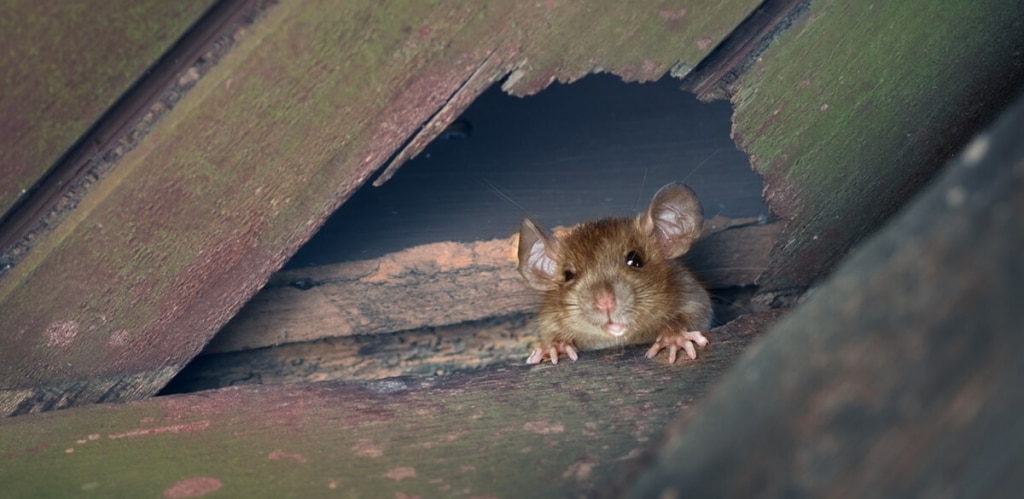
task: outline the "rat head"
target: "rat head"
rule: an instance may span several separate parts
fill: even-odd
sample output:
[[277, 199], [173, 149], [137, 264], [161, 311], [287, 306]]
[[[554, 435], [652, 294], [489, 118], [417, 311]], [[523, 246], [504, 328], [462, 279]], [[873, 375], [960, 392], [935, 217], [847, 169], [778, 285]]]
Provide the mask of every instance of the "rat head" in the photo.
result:
[[679, 291], [676, 276], [679, 268], [672, 260], [686, 253], [700, 234], [703, 222], [699, 201], [693, 191], [683, 185], [671, 184], [660, 189], [645, 212], [632, 219], [607, 219], [578, 225], [561, 237], [551, 237], [529, 219], [522, 222], [518, 250], [519, 270], [529, 285], [544, 292], [541, 314], [553, 314], [558, 327], [569, 327], [577, 333], [605, 339], [595, 341], [613, 344], [625, 336], [659, 327], [675, 313]]

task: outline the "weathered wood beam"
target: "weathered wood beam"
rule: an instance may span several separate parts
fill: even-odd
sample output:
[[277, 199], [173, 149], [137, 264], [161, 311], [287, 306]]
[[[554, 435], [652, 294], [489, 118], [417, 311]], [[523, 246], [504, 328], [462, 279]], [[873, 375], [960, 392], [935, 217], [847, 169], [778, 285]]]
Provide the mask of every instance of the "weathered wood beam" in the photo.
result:
[[0, 309], [4, 310], [0, 358], [0, 414], [22, 413], [102, 401], [128, 400], [153, 394], [204, 346], [318, 225], [458, 92], [465, 97], [467, 81], [478, 91], [510, 72], [507, 90], [521, 95], [539, 91], [554, 80], [571, 81], [599, 69], [640, 81], [658, 79], [676, 65], [694, 65], [756, 6], [757, 1], [693, 2], [472, 2], [383, 4], [370, 2], [281, 0], [250, 29], [237, 33], [238, 43], [123, 160], [80, 200], [80, 204], [14, 267], [0, 277]]
[[1024, 216], [1024, 98], [988, 133], [976, 138], [939, 179], [877, 235], [852, 254], [823, 285], [758, 343], [723, 381], [676, 438], [671, 439], [628, 494], [633, 497], [1016, 497], [1024, 490], [1024, 422], [1023, 418], [1024, 324]]
[[[433, 326], [441, 326], [534, 310], [537, 305], [537, 293], [526, 286], [516, 269], [516, 242], [513, 238], [469, 243], [444, 242], [420, 246], [375, 259], [276, 272], [267, 284], [211, 341], [203, 353], [219, 353], [351, 335], [387, 333]], [[687, 262], [697, 270], [711, 289], [751, 285], [766, 268], [771, 248], [782, 228], [781, 224], [759, 224], [756, 219], [731, 220], [718, 217], [708, 221], [703, 237], [687, 257]]]
[[[100, 0], [84, 0], [73, 2], [51, 3], [24, 1], [5, 2], [0, 20], [0, 66], [4, 70], [3, 90], [0, 94], [0, 201], [0, 220], [40, 180], [57, 161], [136, 81], [213, 4], [214, 0], [194, 0], [175, 2], [151, 0], [125, 4]], [[0, 253], [7, 248], [0, 236]]]
[[606, 489], [617, 473], [644, 458], [646, 449], [661, 438], [664, 424], [691, 411], [694, 403], [775, 316], [777, 312], [744, 317], [710, 333], [713, 343], [697, 361], [668, 365], [664, 359], [643, 359], [643, 349], [583, 353], [579, 362], [531, 367], [523, 366], [433, 378], [398, 378], [367, 382], [238, 387], [189, 395], [161, 397], [119, 405], [101, 405], [0, 419], [0, 478], [4, 493], [14, 497], [67, 497], [89, 492], [112, 497], [191, 497], [216, 489], [230, 496], [321, 496], [335, 494], [350, 497], [590, 497]]

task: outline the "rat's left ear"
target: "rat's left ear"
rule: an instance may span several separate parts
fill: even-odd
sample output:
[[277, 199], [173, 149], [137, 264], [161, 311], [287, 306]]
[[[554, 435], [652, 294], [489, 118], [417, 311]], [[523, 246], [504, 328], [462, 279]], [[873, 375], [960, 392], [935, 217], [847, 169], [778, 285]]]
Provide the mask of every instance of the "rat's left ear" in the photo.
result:
[[663, 250], [667, 258], [675, 258], [685, 254], [700, 236], [703, 226], [703, 218], [700, 202], [695, 193], [688, 187], [682, 184], [668, 184], [657, 192], [646, 212], [640, 215], [641, 229], [656, 240]]

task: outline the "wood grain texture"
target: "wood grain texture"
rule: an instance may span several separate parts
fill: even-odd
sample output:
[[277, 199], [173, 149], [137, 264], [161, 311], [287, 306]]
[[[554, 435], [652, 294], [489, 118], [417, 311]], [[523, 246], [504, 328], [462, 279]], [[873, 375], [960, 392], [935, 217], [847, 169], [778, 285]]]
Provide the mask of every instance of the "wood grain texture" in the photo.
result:
[[658, 458], [634, 486], [629, 497], [1018, 497], [1024, 486], [1024, 419], [1020, 418], [1024, 397], [1020, 376], [1024, 369], [1021, 298], [1024, 294], [1024, 145], [1019, 138], [1024, 126], [1024, 100], [1019, 100], [993, 130], [975, 139], [955, 162], [901, 214], [848, 258], [827, 281], [755, 346], [708, 398], [690, 424], [662, 448]]
[[775, 214], [790, 222], [786, 237], [773, 251], [772, 267], [759, 284], [768, 292], [806, 287], [833, 266], [853, 246], [889, 217], [977, 132], [988, 123], [1024, 88], [1024, 60], [1018, 53], [1024, 42], [1024, 3], [956, 1], [942, 4], [921, 0], [881, 4], [868, 0], [845, 2], [813, 1], [785, 32], [779, 33], [728, 89], [735, 110], [733, 136], [741, 150], [750, 154], [755, 169], [765, 177], [765, 197]]
[[[533, 322], [533, 314], [516, 314], [438, 327], [429, 327], [395, 333], [324, 338], [316, 341], [286, 344], [267, 348], [212, 354], [204, 352], [182, 369], [160, 393], [186, 393], [245, 384], [276, 384], [342, 380], [370, 380], [401, 376], [428, 376], [474, 371], [497, 366], [522, 365], [539, 338]], [[757, 288], [746, 287], [712, 291], [715, 325], [725, 324], [756, 309], [750, 302]], [[712, 342], [718, 341], [716, 329], [707, 334]]]
[[[152, 394], [198, 352], [334, 209], [374, 172], [487, 62], [492, 82], [512, 72], [507, 88], [518, 95], [538, 91], [556, 79], [571, 81], [599, 68], [633, 80], [655, 80], [681, 61], [693, 65], [711, 48], [700, 40], [720, 40], [755, 6], [753, 1], [706, 2], [707, 8], [680, 11], [684, 6], [661, 3], [515, 3], [455, 2], [441, 4], [282, 0], [239, 37], [236, 45], [124, 159], [93, 188], [73, 211], [0, 280], [0, 297], [5, 333], [0, 350], [0, 414], [64, 407], [104, 400], [128, 400]], [[113, 380], [106, 390], [89, 386], [100, 380]]]
[[[538, 294], [526, 286], [516, 268], [516, 235], [511, 238], [463, 244], [451, 242], [423, 245], [372, 260], [290, 270], [275, 273], [266, 286], [211, 341], [203, 353], [221, 353], [343, 336], [386, 333], [479, 320], [489, 317], [534, 311], [538, 303]], [[781, 224], [759, 224], [754, 220], [734, 220], [715, 218], [707, 223], [705, 234], [686, 259], [712, 289], [752, 285], [767, 266], [770, 250], [782, 228]]]
[[0, 94], [0, 176], [0, 219], [86, 131], [214, 2], [210, 0], [193, 0], [177, 2], [144, 1], [127, 4], [92, 0], [54, 4], [19, 0], [4, 3], [4, 14], [0, 19], [0, 67], [4, 67], [3, 90]]
[[646, 456], [644, 451], [661, 439], [666, 422], [690, 412], [695, 403], [777, 313], [742, 318], [719, 331], [719, 340], [696, 361], [668, 365], [663, 359], [645, 360], [640, 349], [594, 353], [576, 362], [532, 367], [522, 366], [435, 378], [397, 378], [367, 382], [229, 388], [190, 395], [161, 397], [119, 405], [99, 405], [0, 420], [0, 480], [11, 497], [67, 497], [89, 491], [111, 497], [173, 496], [174, 491], [219, 489], [221, 494], [236, 496], [453, 497], [588, 497], [605, 490], [617, 473]]
[[524, 363], [535, 339], [527, 313], [439, 327], [430, 327], [395, 333], [324, 338], [316, 341], [285, 344], [268, 348], [222, 353], [203, 353], [187, 365], [160, 393], [184, 393], [247, 384], [261, 384], [268, 385], [343, 380], [371, 380], [402, 376], [428, 376], [475, 371], [489, 367]]

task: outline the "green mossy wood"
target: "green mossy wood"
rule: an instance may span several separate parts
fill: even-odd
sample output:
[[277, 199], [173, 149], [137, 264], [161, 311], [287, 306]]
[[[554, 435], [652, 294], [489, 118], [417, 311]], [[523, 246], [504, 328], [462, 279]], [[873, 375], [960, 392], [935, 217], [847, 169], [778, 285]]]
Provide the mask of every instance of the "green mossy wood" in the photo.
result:
[[[755, 1], [704, 2], [699, 6], [677, 2], [471, 2], [382, 4], [378, 2], [282, 0], [239, 38], [237, 45], [181, 101], [123, 161], [86, 194], [77, 207], [0, 280], [4, 335], [0, 358], [0, 415], [104, 401], [127, 400], [152, 395], [203, 347], [212, 336], [323, 221], [396, 150], [456, 94], [464, 105], [503, 75], [514, 73], [508, 89], [520, 95], [539, 91], [555, 79], [571, 81], [601, 68], [640, 81], [657, 79], [679, 64], [695, 65], [755, 7]], [[446, 108], [453, 118], [463, 104]]]
[[40, 2], [29, 0], [4, 1], [0, 25], [0, 64], [3, 69], [0, 96], [0, 163], [0, 214], [7, 212], [24, 192], [31, 188], [59, 158], [134, 82], [150, 66], [213, 4], [213, 0], [164, 1], [148, 0], [124, 3], [95, 0], [67, 2]]
[[925, 1], [886, 2], [860, 1], [814, 1], [728, 89], [735, 109], [733, 135], [739, 147], [750, 155], [754, 168], [766, 178], [765, 197], [774, 212], [790, 221], [788, 233], [773, 250], [772, 265], [760, 281], [764, 291], [803, 289], [833, 266], [855, 243], [875, 229], [978, 131], [986, 125], [1024, 86], [1024, 3], [998, 0], [933, 2]]

